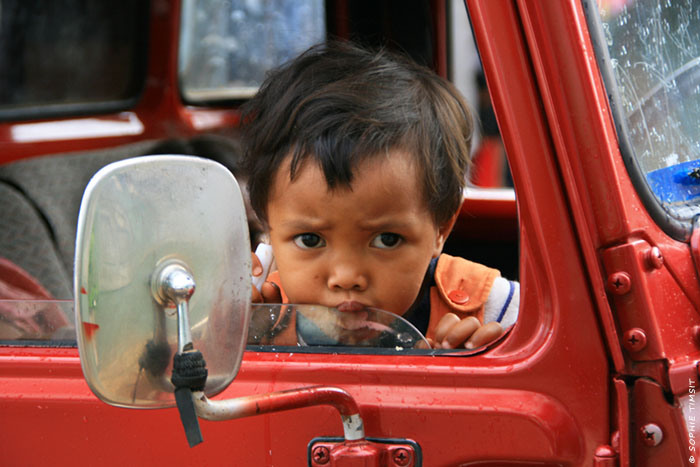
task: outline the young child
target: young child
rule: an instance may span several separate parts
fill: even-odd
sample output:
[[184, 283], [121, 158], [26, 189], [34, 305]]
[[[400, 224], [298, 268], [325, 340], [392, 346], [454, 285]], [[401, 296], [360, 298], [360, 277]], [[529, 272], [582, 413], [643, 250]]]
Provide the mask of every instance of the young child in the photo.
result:
[[[519, 284], [502, 279], [497, 270], [440, 253], [458, 215], [468, 171], [472, 124], [471, 116], [458, 91], [448, 82], [407, 59], [384, 51], [374, 53], [343, 42], [315, 46], [268, 76], [256, 96], [245, 106], [243, 117], [245, 167], [251, 204], [267, 231], [278, 269], [261, 288], [262, 294], [254, 290], [254, 301], [318, 304], [351, 313], [370, 307], [391, 311], [411, 321], [436, 348], [476, 348], [499, 337], [518, 318]], [[261, 274], [260, 262], [254, 259], [253, 275]]]

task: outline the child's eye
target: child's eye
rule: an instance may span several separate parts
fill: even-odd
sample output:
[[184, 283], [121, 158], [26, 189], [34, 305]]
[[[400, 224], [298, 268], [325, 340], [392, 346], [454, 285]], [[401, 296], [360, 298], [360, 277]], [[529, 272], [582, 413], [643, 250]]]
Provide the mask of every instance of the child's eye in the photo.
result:
[[307, 249], [318, 248], [325, 246], [325, 242], [319, 235], [312, 233], [305, 233], [294, 236], [294, 243], [299, 247], [303, 249]]
[[387, 249], [391, 249], [396, 247], [402, 242], [402, 237], [398, 234], [385, 232], [378, 235], [371, 241], [371, 246], [378, 248]]

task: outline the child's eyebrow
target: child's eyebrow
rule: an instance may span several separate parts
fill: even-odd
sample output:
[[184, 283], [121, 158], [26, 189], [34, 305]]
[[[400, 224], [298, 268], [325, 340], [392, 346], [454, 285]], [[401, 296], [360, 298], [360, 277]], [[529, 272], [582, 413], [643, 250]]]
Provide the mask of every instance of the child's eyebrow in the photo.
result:
[[365, 220], [359, 223], [359, 227], [364, 230], [373, 231], [380, 231], [407, 230], [415, 227], [415, 223], [408, 220], [388, 218], [380, 218], [378, 219], [371, 219]]
[[326, 229], [330, 226], [326, 221], [322, 219], [312, 218], [306, 218], [302, 219], [295, 219], [283, 221], [282, 220], [279, 224], [280, 227], [287, 229], [303, 231], [317, 231]]

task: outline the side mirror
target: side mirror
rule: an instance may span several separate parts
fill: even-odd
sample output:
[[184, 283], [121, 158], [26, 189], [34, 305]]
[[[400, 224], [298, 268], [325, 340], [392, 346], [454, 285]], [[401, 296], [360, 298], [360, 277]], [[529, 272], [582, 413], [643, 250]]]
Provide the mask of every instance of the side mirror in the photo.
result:
[[[341, 416], [345, 440], [330, 451], [331, 458], [371, 454], [377, 462], [389, 449], [365, 439], [364, 426], [356, 401], [342, 388], [315, 386], [219, 401], [207, 398], [221, 391], [232, 381], [240, 366], [251, 314], [251, 253], [244, 205], [238, 184], [227, 169], [215, 162], [189, 156], [145, 156], [111, 164], [99, 171], [87, 185], [79, 213], [74, 280], [77, 340], [83, 372], [90, 388], [102, 401], [118, 406], [136, 408], [163, 408], [177, 405], [188, 442], [192, 447], [202, 441], [197, 417], [212, 420], [226, 420], [318, 405], [332, 405]], [[193, 356], [205, 358], [205, 388], [190, 386], [174, 387], [171, 381], [174, 363]], [[192, 359], [185, 365], [189, 370], [203, 361]]]
[[245, 346], [250, 313], [251, 285], [251, 257], [245, 208], [237, 182], [227, 169], [214, 161], [188, 156], [146, 156], [113, 163], [96, 173], [85, 190], [78, 221], [74, 284], [77, 338], [83, 371], [90, 389], [102, 400], [115, 406], [149, 408], [175, 406], [174, 389], [170, 381], [173, 357], [188, 342], [203, 354], [208, 372], [204, 394], [213, 395], [223, 390], [234, 378], [239, 368]]

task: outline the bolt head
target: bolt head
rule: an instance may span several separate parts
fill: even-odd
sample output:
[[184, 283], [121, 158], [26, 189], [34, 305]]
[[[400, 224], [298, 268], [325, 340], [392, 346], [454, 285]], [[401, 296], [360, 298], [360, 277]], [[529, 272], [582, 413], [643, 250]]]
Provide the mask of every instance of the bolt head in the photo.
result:
[[647, 263], [650, 268], [655, 269], [659, 269], [663, 266], [664, 262], [663, 255], [658, 247], [651, 247], [645, 254]]
[[322, 465], [327, 464], [330, 460], [330, 453], [329, 449], [325, 446], [315, 446], [312, 451], [312, 456], [313, 462], [317, 465]]
[[411, 461], [411, 453], [407, 449], [403, 448], [399, 448], [394, 451], [392, 457], [394, 464], [398, 466], [403, 467], [407, 466]]
[[646, 347], [647, 342], [647, 338], [645, 333], [643, 329], [637, 328], [632, 328], [624, 333], [623, 338], [623, 345], [628, 351], [633, 352], [638, 352], [642, 350]]
[[608, 277], [607, 284], [608, 290], [612, 293], [619, 295], [623, 295], [629, 292], [631, 288], [631, 279], [629, 275], [625, 272], [617, 272], [612, 274]]
[[643, 426], [640, 430], [640, 434], [642, 438], [643, 443], [648, 446], [652, 447], [657, 446], [662, 442], [663, 438], [663, 433], [660, 427], [656, 424], [652, 423], [648, 423]]

